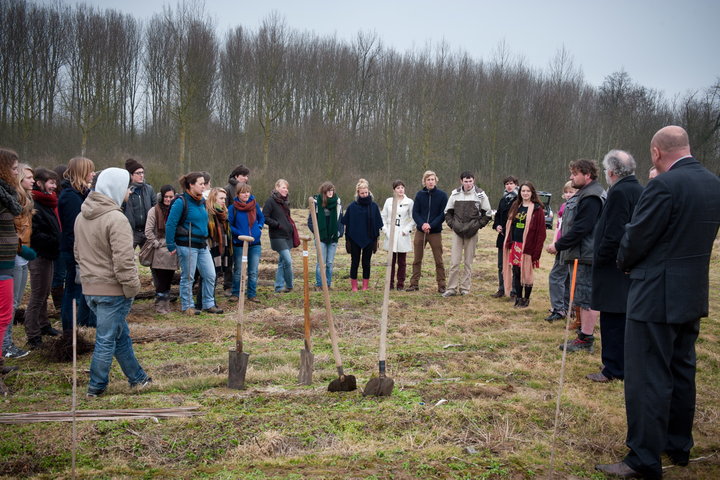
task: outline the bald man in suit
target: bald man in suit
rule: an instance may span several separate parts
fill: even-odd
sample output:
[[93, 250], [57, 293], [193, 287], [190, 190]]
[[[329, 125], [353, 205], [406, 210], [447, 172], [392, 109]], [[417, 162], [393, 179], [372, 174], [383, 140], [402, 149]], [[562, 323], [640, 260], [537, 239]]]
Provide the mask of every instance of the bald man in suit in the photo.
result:
[[626, 443], [630, 450], [622, 462], [595, 466], [598, 470], [617, 477], [658, 479], [662, 477], [661, 456], [664, 452], [675, 465], [688, 465], [690, 450], [693, 444], [692, 430], [695, 408], [695, 378], [696, 364], [695, 345], [699, 332], [701, 318], [708, 316], [709, 266], [712, 249], [720, 224], [720, 179], [701, 165], [691, 154], [687, 133], [679, 126], [669, 126], [657, 131], [651, 142], [651, 159], [659, 174], [651, 180], [641, 196], [621, 242], [618, 254], [618, 267], [630, 275], [625, 344], [625, 394], [628, 429]]

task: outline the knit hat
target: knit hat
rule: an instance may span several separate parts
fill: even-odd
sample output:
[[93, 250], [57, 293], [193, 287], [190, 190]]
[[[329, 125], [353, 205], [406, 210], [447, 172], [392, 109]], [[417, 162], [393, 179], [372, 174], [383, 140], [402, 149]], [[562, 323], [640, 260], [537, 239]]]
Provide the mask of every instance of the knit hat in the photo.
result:
[[103, 170], [99, 175], [96, 181], [95, 187], [95, 191], [109, 197], [120, 206], [123, 202], [129, 183], [129, 176], [127, 172], [122, 169], [112, 167]]
[[132, 158], [130, 158], [125, 161], [125, 167], [128, 172], [129, 172], [131, 176], [137, 169], [144, 168], [142, 164], [136, 160]]

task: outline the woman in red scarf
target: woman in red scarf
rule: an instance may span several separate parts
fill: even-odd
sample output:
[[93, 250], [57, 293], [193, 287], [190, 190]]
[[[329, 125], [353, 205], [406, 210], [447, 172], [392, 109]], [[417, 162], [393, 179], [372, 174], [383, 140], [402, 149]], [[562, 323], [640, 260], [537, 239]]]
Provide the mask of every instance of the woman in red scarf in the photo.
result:
[[248, 301], [258, 303], [257, 294], [258, 268], [261, 255], [261, 231], [265, 221], [263, 213], [252, 194], [252, 189], [250, 185], [245, 183], [238, 183], [236, 190], [237, 194], [228, 211], [229, 222], [234, 246], [234, 269], [232, 287], [232, 295], [229, 301], [238, 301], [240, 293], [240, 280], [243, 242], [238, 239], [239, 235], [251, 236], [255, 239], [248, 247], [247, 260], [247, 288], [245, 293]]
[[32, 230], [30, 242], [30, 246], [36, 251], [38, 256], [28, 264], [30, 280], [31, 291], [24, 323], [28, 346], [32, 349], [42, 346], [42, 335], [56, 336], [60, 333], [52, 327], [48, 319], [47, 308], [47, 299], [50, 292], [53, 275], [53, 268], [55, 260], [59, 257], [59, 246], [61, 231], [57, 207], [58, 201], [56, 190], [59, 177], [54, 171], [40, 168], [35, 173], [35, 183], [31, 192], [34, 201], [35, 213], [32, 218]]

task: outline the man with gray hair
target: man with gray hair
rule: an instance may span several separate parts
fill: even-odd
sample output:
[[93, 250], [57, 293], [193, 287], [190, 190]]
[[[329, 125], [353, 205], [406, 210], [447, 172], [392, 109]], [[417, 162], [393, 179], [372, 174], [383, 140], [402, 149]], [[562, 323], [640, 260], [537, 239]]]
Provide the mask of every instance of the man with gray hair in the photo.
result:
[[626, 311], [627, 298], [630, 279], [617, 267], [616, 260], [620, 241], [643, 189], [635, 176], [636, 162], [630, 154], [621, 150], [612, 150], [605, 155], [602, 163], [609, 188], [605, 205], [595, 231], [593, 256], [591, 308], [600, 312], [600, 330], [602, 342], [602, 371], [586, 375], [589, 380], [604, 383], [617, 379], [624, 380], [624, 350]]
[[695, 344], [699, 334], [701, 317], [708, 317], [709, 273], [712, 250], [720, 225], [720, 178], [705, 168], [691, 154], [687, 132], [679, 126], [667, 126], [657, 132], [650, 143], [651, 160], [660, 174], [649, 182], [639, 199], [632, 217], [620, 242], [617, 259], [620, 269], [629, 273], [630, 283], [627, 306], [624, 390], [627, 418], [626, 444], [630, 452], [618, 463], [597, 465], [596, 469], [610, 475], [626, 478], [660, 479], [663, 475], [661, 455], [666, 454], [671, 462], [679, 466], [687, 466], [693, 442], [692, 432], [696, 403], [696, 358]]

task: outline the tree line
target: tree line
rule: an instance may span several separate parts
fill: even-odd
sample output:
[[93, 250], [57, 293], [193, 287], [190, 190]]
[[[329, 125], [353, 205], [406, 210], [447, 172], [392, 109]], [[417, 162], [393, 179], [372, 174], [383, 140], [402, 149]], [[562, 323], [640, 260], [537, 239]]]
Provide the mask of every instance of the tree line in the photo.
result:
[[425, 170], [436, 170], [445, 191], [457, 185], [460, 170], [472, 170], [495, 204], [502, 190], [502, 179], [509, 174], [533, 181], [539, 189], [559, 193], [567, 177], [567, 162], [577, 158], [600, 159], [610, 148], [626, 149], [636, 156], [641, 180], [650, 166], [649, 141], [656, 129], [673, 122], [688, 129], [695, 155], [715, 173], [720, 172], [720, 79], [707, 89], [667, 99], [663, 93], [635, 83], [625, 71], [611, 72], [600, 87], [589, 86], [568, 51], [562, 48], [543, 70], [529, 67], [501, 41], [490, 59], [476, 59], [444, 43], [408, 53], [385, 47], [375, 33], [359, 32], [350, 42], [291, 29], [279, 13], [270, 13], [254, 31], [240, 25], [220, 34], [202, 4], [190, 2], [165, 7], [145, 22], [117, 11], [60, 2], [45, 6], [22, 0], [0, 2], [0, 144], [17, 150], [25, 162], [52, 167], [82, 153], [101, 167], [118, 166], [130, 156], [143, 160], [151, 184], [172, 183], [183, 172], [203, 169], [215, 174], [214, 184], [223, 186], [232, 167], [240, 163], [250, 166], [255, 193], [264, 198], [278, 177], [289, 180], [293, 205], [301, 207], [324, 179], [334, 181], [341, 196], [349, 200], [358, 177], [367, 178], [377, 198], [390, 194], [392, 179], [403, 178], [411, 195]]

